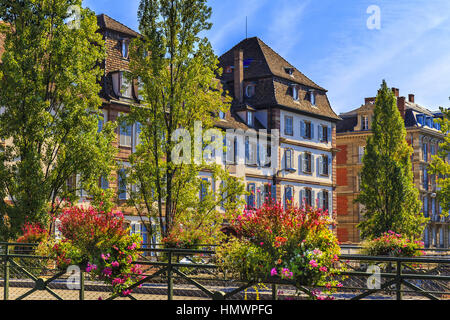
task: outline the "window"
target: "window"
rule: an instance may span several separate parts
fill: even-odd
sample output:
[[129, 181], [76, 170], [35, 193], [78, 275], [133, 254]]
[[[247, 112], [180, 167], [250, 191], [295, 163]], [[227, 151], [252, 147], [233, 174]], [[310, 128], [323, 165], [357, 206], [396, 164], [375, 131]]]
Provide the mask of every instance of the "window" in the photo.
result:
[[119, 200], [128, 200], [129, 196], [126, 179], [126, 170], [125, 168], [121, 168], [118, 172], [118, 194]]
[[202, 178], [200, 188], [200, 201], [203, 201], [207, 195], [208, 193], [208, 188], [209, 182], [208, 178]]
[[119, 145], [125, 147], [131, 147], [132, 145], [132, 130], [133, 132], [132, 125], [125, 124], [127, 123], [125, 122], [124, 122], [120, 125], [119, 130]]
[[424, 196], [423, 199], [423, 209], [424, 217], [428, 218], [429, 217], [428, 202], [428, 196]]
[[331, 159], [331, 158], [326, 155], [323, 155], [319, 157], [319, 175], [326, 176], [330, 175], [329, 174], [329, 170]]
[[293, 199], [293, 187], [289, 186], [287, 187], [285, 187], [285, 207], [292, 205]]
[[286, 149], [285, 152], [285, 169], [288, 170], [292, 170], [293, 168], [293, 160], [292, 162], [293, 156], [293, 150], [291, 149]]
[[424, 142], [422, 146], [422, 157], [425, 162], [428, 162], [428, 144]]
[[306, 96], [308, 101], [310, 102], [312, 106], [315, 106], [316, 104], [316, 98], [314, 90], [310, 90], [307, 94], [307, 96]]
[[365, 131], [369, 130], [369, 117], [367, 116], [362, 116], [361, 119], [361, 126], [363, 127], [361, 127], [363, 131]]
[[132, 86], [129, 80], [123, 71], [122, 73], [121, 71], [121, 90], [120, 92], [122, 96], [128, 98], [132, 98]]
[[254, 84], [250, 84], [246, 86], [245, 91], [246, 97], [249, 98], [253, 97], [253, 96], [255, 93], [255, 86]]
[[306, 121], [301, 121], [301, 136], [305, 139], [311, 140], [314, 139], [314, 128], [311, 123], [312, 122]]
[[257, 141], [256, 143], [255, 139], [250, 139], [250, 137], [246, 137], [245, 140], [245, 151], [246, 161], [246, 165], [257, 165], [257, 160], [256, 162], [257, 156], [256, 158], [257, 152]]
[[249, 183], [247, 187], [248, 194], [247, 199], [247, 207], [250, 208], [254, 208], [255, 206], [255, 205], [256, 187], [254, 183]]
[[83, 200], [89, 197], [89, 195], [87, 191], [83, 189], [83, 182], [80, 174], [77, 174], [76, 177], [76, 190], [77, 196], [81, 199], [79, 200]]
[[102, 110], [100, 116], [99, 114], [98, 125], [98, 132], [101, 132], [103, 130], [104, 124], [108, 121], [107, 118], [107, 110]]
[[102, 176], [100, 179], [100, 184], [101, 188], [105, 190], [109, 189], [109, 181], [107, 180], [108, 179]]
[[225, 113], [223, 111], [219, 111], [219, 118], [221, 119], [225, 119]]
[[331, 142], [331, 128], [327, 126], [321, 125], [319, 125], [318, 128], [319, 137], [319, 141], [326, 143], [328, 143], [330, 140]]
[[292, 88], [292, 92], [293, 100], [298, 101], [299, 97], [299, 91], [297, 86], [295, 85], [293, 85]]
[[312, 162], [313, 164], [312, 158], [312, 154], [308, 152], [305, 152], [303, 155], [302, 163], [303, 165], [303, 173], [307, 173], [308, 174], [312, 173]]
[[141, 123], [137, 122], [134, 125], [134, 134], [133, 145], [134, 149], [137, 145], [141, 144], [141, 135], [142, 127]]
[[312, 206], [313, 197], [313, 193], [311, 189], [309, 188], [307, 188], [301, 191], [302, 204], [309, 206]]
[[423, 188], [426, 190], [428, 190], [429, 186], [428, 175], [428, 171], [426, 167], [424, 168], [423, 169]]
[[123, 39], [122, 41], [121, 39], [121, 49], [122, 57], [126, 59], [128, 58], [129, 52], [129, 41], [127, 39]]
[[285, 116], [285, 134], [288, 135], [293, 136], [293, 117], [291, 116]]
[[329, 210], [329, 195], [330, 195], [328, 191], [324, 190], [319, 193], [319, 204], [318, 202], [319, 208], [320, 208], [324, 210]]
[[359, 146], [358, 149], [358, 162], [361, 163], [362, 163], [363, 158], [365, 153], [365, 147], [363, 146]]
[[226, 137], [226, 160], [227, 164], [232, 164], [236, 163], [236, 157], [237, 153], [236, 151], [237, 143], [237, 138], [235, 137]]

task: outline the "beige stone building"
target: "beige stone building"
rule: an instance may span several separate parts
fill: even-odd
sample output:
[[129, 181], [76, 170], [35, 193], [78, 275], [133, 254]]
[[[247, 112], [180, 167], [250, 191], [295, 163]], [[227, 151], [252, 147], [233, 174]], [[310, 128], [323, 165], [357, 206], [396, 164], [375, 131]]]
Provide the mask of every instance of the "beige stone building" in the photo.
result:
[[[450, 246], [450, 226], [448, 218], [442, 217], [439, 203], [436, 197], [437, 188], [436, 183], [436, 178], [427, 171], [432, 155], [436, 155], [439, 147], [444, 137], [434, 119], [443, 116], [438, 112], [433, 112], [415, 103], [415, 98], [413, 94], [408, 95], [407, 99], [399, 95], [399, 89], [393, 88], [399, 110], [404, 119], [407, 132], [407, 141], [413, 148], [414, 152], [412, 156], [412, 169], [414, 173], [414, 183], [419, 190], [422, 203], [422, 213], [431, 220], [425, 231], [423, 239], [427, 247], [439, 247], [446, 248]], [[361, 240], [356, 226], [361, 220], [362, 205], [354, 202], [359, 192], [359, 173], [361, 169], [363, 156], [367, 138], [371, 133], [371, 128], [375, 98], [366, 98], [364, 104], [359, 108], [340, 115], [343, 120], [337, 124], [337, 166], [336, 170], [337, 188], [337, 216], [338, 224], [337, 233], [341, 242], [357, 243]]]

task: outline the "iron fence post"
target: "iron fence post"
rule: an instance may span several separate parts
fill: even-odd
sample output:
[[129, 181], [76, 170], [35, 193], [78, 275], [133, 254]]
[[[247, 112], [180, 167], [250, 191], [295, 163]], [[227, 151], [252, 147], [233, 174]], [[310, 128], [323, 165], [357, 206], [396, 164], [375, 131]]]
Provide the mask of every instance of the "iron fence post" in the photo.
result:
[[10, 272], [9, 251], [9, 247], [7, 243], [5, 246], [4, 266], [4, 300], [8, 300], [9, 298], [9, 286]]
[[402, 281], [401, 268], [402, 264], [400, 260], [399, 259], [396, 263], [397, 268], [396, 273], [396, 300], [402, 300], [401, 285]]
[[168, 265], [168, 300], [173, 300], [173, 286], [172, 267], [172, 251], [169, 250]]
[[79, 300], [85, 300], [85, 295], [84, 297], [85, 291], [85, 275], [83, 270], [81, 270], [80, 273], [80, 277], [79, 281], [80, 281]]
[[277, 290], [278, 292], [278, 288], [277, 284], [272, 284], [272, 300], [278, 300], [278, 295]]

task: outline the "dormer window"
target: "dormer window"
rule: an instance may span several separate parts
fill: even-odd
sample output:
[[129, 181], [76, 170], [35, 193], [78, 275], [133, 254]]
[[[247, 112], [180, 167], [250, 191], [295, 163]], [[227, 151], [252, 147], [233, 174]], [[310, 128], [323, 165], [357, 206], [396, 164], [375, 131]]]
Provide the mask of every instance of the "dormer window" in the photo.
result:
[[288, 75], [292, 76], [294, 72], [294, 68], [288, 67], [283, 68], [285, 69], [285, 71]]
[[225, 119], [225, 112], [221, 111], [219, 111], [219, 118], [221, 119]]
[[293, 85], [292, 88], [292, 92], [293, 100], [298, 101], [299, 97], [299, 91], [297, 86], [295, 85]]
[[369, 130], [369, 117], [367, 116], [362, 116], [361, 119], [361, 128], [364, 132], [365, 131]]
[[122, 57], [126, 59], [128, 59], [129, 53], [129, 40], [127, 39], [122, 39], [121, 42], [121, 49]]
[[250, 84], [246, 86], [245, 93], [247, 98], [252, 98], [255, 93], [255, 86], [254, 84]]
[[307, 97], [312, 106], [315, 106], [316, 104], [316, 98], [314, 90], [310, 90], [308, 93]]

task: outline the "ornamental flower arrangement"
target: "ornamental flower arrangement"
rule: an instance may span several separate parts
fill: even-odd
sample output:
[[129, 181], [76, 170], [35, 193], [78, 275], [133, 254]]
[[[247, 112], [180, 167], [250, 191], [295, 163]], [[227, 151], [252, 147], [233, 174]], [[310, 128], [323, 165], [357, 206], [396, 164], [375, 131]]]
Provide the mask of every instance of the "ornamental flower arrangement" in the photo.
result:
[[291, 281], [300, 286], [323, 286], [327, 288], [327, 292], [331, 294], [331, 287], [340, 285], [337, 279], [338, 272], [334, 266], [339, 259], [340, 249], [337, 239], [330, 228], [334, 224], [327, 211], [307, 206], [300, 208], [293, 206], [283, 207], [281, 203], [266, 204], [259, 209], [245, 210], [243, 214], [235, 215], [231, 222], [238, 236], [225, 243], [217, 249], [217, 261], [224, 271], [247, 281], [263, 281], [282, 279]]
[[409, 238], [401, 234], [395, 232], [391, 230], [387, 232], [383, 233], [380, 237], [376, 238], [363, 242], [363, 246], [362, 253], [367, 255], [374, 256], [385, 256], [408, 257], [420, 256], [426, 253], [422, 250], [424, 247], [424, 243], [421, 241]]
[[124, 218], [122, 213], [97, 211], [93, 208], [70, 207], [65, 209], [60, 217], [60, 230], [64, 239], [56, 243], [53, 247], [53, 252], [56, 258], [57, 266], [64, 271], [69, 265], [78, 265], [93, 277], [113, 286], [113, 292], [118, 294], [127, 295], [131, 293], [127, 288], [141, 279], [142, 272], [139, 265], [132, 264], [137, 260], [138, 252], [142, 239], [137, 235], [129, 235], [128, 230], [124, 228]]

